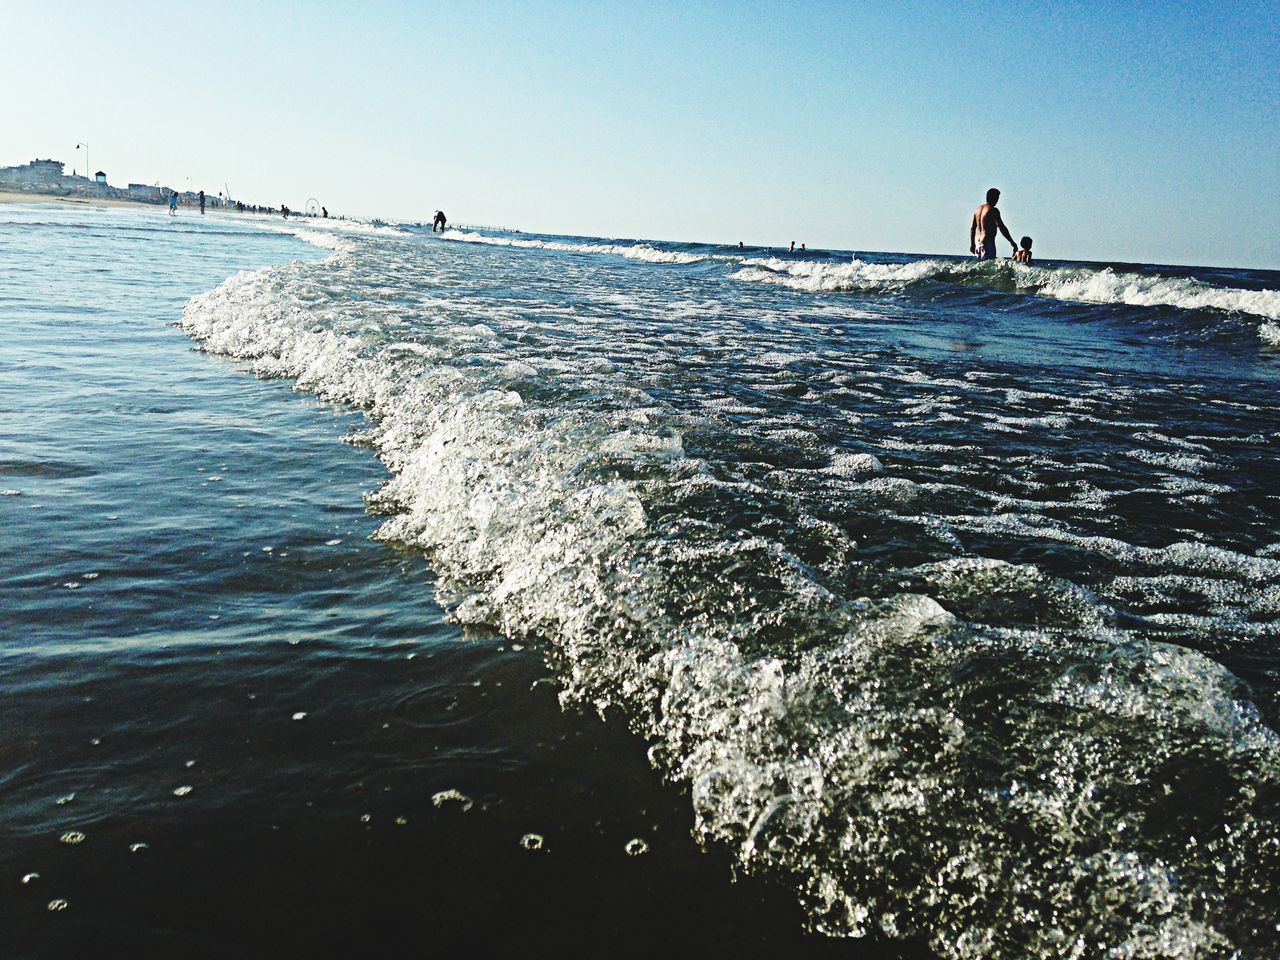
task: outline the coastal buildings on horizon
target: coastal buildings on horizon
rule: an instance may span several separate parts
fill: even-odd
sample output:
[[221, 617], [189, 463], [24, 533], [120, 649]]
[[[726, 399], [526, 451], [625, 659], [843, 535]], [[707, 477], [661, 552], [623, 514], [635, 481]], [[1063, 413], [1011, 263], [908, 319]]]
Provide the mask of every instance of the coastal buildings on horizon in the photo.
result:
[[[21, 165], [0, 167], [0, 189], [16, 192], [52, 196], [77, 197], [119, 200], [160, 205], [166, 203], [174, 193], [184, 202], [198, 202], [199, 192], [194, 190], [181, 191], [158, 184], [129, 183], [125, 188], [108, 184], [106, 172], [100, 170], [95, 172], [92, 178], [74, 172], [67, 174], [64, 161], [38, 158]], [[222, 194], [205, 193], [206, 204], [212, 207], [223, 207], [227, 201]]]

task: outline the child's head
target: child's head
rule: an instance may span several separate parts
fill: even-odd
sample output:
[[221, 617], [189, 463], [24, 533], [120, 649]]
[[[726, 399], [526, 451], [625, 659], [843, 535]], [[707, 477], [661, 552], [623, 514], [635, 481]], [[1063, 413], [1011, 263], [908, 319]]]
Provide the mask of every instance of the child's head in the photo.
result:
[[1030, 251], [1032, 246], [1032, 238], [1029, 236], [1023, 236], [1020, 241], [1021, 248], [1024, 250]]

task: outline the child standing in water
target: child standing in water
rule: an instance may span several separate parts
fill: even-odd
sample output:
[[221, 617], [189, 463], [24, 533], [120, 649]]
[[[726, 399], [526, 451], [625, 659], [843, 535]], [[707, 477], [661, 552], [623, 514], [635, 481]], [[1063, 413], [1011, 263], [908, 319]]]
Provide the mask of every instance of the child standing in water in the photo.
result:
[[1030, 264], [1032, 261], [1032, 238], [1029, 236], [1023, 236], [1020, 241], [1021, 248], [1015, 251], [1012, 258], [1015, 262]]

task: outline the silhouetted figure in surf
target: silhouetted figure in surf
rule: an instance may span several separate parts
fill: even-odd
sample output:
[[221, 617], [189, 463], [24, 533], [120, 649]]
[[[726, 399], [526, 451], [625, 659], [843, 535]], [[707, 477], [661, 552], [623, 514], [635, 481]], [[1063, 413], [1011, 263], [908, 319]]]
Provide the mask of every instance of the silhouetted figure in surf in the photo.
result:
[[204, 191], [200, 190], [198, 195], [199, 207], [201, 216], [205, 214], [205, 206], [206, 204]]
[[171, 190], [169, 198], [169, 214], [172, 216], [176, 216], [178, 200], [178, 194]]
[[800, 246], [800, 252], [802, 253], [806, 252], [806, 245], [802, 242]]
[[742, 241], [740, 241], [738, 245], [738, 249], [741, 251], [744, 250], [744, 245]]
[[445, 214], [438, 209], [434, 214], [432, 225], [433, 234], [439, 227], [439, 232], [444, 233], [447, 222]]
[[330, 216], [327, 211], [327, 208], [322, 206], [321, 211], [322, 209], [322, 218], [326, 219]]
[[1020, 241], [1021, 249], [1016, 250], [1012, 259], [1017, 262], [1029, 264], [1032, 262], [1032, 238], [1029, 236], [1023, 236]]
[[971, 221], [970, 234], [970, 251], [980, 260], [996, 259], [996, 239], [997, 231], [1003, 234], [1013, 248], [1016, 255], [1017, 247], [996, 206], [1001, 192], [996, 188], [990, 188], [986, 194], [986, 201], [975, 212]]
[[795, 242], [791, 240], [788, 252], [793, 254], [795, 251]]

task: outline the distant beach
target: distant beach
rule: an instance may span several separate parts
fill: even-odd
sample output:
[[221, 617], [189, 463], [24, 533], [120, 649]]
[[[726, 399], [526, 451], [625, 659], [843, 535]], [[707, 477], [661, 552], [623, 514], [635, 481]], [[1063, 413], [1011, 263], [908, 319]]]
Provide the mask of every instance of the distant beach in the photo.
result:
[[0, 203], [46, 204], [113, 207], [124, 207], [134, 209], [147, 209], [167, 213], [167, 207], [161, 204], [113, 198], [100, 198], [76, 196], [60, 196], [43, 193], [16, 191], [0, 191]]

